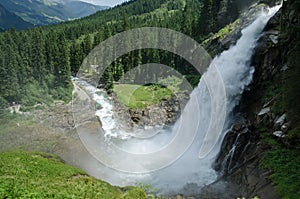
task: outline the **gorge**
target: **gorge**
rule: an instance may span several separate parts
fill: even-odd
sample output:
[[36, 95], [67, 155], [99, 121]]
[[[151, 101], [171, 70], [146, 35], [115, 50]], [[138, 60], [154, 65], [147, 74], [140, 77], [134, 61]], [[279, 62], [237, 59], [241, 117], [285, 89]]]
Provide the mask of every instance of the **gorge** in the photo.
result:
[[262, 199], [299, 198], [300, 157], [299, 150], [300, 136], [299, 67], [300, 39], [299, 35], [300, 7], [299, 0], [289, 0], [281, 2], [274, 0], [133, 0], [84, 18], [62, 23], [19, 31], [10, 29], [0, 34], [0, 198], [132, 198], [207, 199], [258, 198]]
[[[212, 167], [214, 161], [220, 150], [223, 138], [233, 121], [233, 109], [238, 105], [244, 90], [251, 83], [254, 69], [250, 64], [254, 49], [268, 20], [278, 11], [281, 6], [276, 6], [273, 8], [263, 8], [259, 11], [255, 20], [248, 26], [243, 29], [241, 38], [235, 44], [215, 58], [208, 69], [203, 75], [198, 86], [190, 95], [190, 100], [185, 107], [178, 121], [171, 128], [165, 129], [149, 128], [146, 133], [154, 136], [143, 138], [134, 136], [139, 133], [133, 129], [129, 132], [122, 131], [122, 126], [118, 126], [118, 122], [112, 118], [112, 105], [100, 90], [79, 79], [74, 79], [102, 107], [96, 114], [100, 118], [104, 132], [98, 132], [105, 135], [95, 136], [97, 131], [87, 133], [85, 127], [87, 123], [77, 126], [77, 129], [82, 141], [101, 166], [100, 173], [92, 171], [93, 175], [105, 180], [115, 185], [124, 186], [133, 185], [136, 183], [141, 183], [149, 184], [158, 189], [161, 194], [173, 194], [183, 193], [187, 195], [198, 194], [195, 190], [191, 193], [188, 193], [189, 185], [196, 186], [199, 192], [204, 185], [212, 183], [217, 179], [218, 175]], [[163, 149], [172, 139], [176, 139], [178, 132], [184, 132], [183, 136], [192, 137], [191, 145], [182, 155], [178, 156], [172, 164], [167, 164], [163, 168], [147, 172], [144, 170], [135, 174], [136, 170], [120, 170], [117, 166], [110, 168], [109, 162], [120, 162], [120, 165], [125, 165], [136, 168], [134, 165], [151, 168], [149, 165], [157, 165], [160, 158], [153, 160], [149, 154], [154, 153], [162, 158], [168, 154]], [[104, 154], [98, 151], [105, 151], [105, 141], [120, 148], [121, 151]], [[227, 107], [224, 114], [220, 113], [225, 107], [215, 109], [211, 106], [216, 104], [220, 104]], [[222, 131], [219, 134], [211, 130], [209, 125], [211, 119], [216, 122], [212, 122], [215, 131], [219, 129]], [[148, 156], [142, 159], [131, 157], [132, 153], [136, 156], [141, 155]], [[222, 80], [217, 80], [218, 72]], [[191, 132], [196, 131], [195, 137]], [[226, 95], [219, 94], [226, 91]], [[81, 117], [83, 112], [79, 111]], [[106, 160], [100, 158], [105, 156]], [[186, 139], [181, 137], [181, 141]], [[178, 146], [177, 150], [181, 150]]]

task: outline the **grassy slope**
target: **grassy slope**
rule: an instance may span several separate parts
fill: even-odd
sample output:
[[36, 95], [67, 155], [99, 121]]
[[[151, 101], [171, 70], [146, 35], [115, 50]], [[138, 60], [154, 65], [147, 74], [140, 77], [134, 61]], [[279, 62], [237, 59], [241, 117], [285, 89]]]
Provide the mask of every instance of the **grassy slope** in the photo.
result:
[[47, 154], [18, 151], [16, 152], [10, 152], [0, 153], [0, 198], [99, 198], [103, 199], [124, 198], [146, 198], [146, 195], [143, 190], [136, 188], [126, 188], [121, 190], [120, 188], [112, 186], [102, 181], [93, 178], [85, 174], [85, 172], [77, 168], [63, 164], [57, 157]]
[[150, 105], [159, 103], [162, 99], [167, 99], [171, 97], [172, 93], [168, 88], [153, 85], [149, 86], [144, 86], [129, 84], [121, 84], [119, 85], [114, 85], [114, 91], [117, 95], [120, 102], [122, 104], [130, 108], [144, 108]]

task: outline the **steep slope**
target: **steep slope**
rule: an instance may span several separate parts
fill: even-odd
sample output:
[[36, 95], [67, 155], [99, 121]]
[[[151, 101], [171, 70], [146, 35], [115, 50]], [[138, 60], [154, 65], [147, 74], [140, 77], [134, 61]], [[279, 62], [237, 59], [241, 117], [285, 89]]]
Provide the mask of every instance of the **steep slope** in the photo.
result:
[[71, 2], [66, 2], [64, 5], [65, 8], [71, 12], [74, 18], [79, 18], [87, 16], [97, 12], [97, 11], [109, 8], [110, 7], [105, 6], [101, 6], [93, 5], [92, 4], [80, 1], [69, 1]]
[[30, 23], [23, 20], [23, 19], [16, 15], [8, 11], [0, 4], [0, 28], [3, 29], [7, 29], [13, 27], [18, 30], [20, 30], [33, 27], [34, 26]]
[[0, 191], [0, 197], [3, 198], [66, 198], [122, 198], [131, 199], [140, 198], [142, 199], [147, 198], [145, 192], [141, 189], [129, 187], [123, 188], [112, 186], [102, 181], [89, 176], [82, 170], [63, 164], [59, 158], [50, 154], [17, 151], [15, 152], [1, 152], [0, 155]]
[[65, 21], [76, 18], [78, 18], [89, 15], [97, 11], [105, 9], [106, 7], [98, 6], [87, 3], [76, 1], [75, 2], [71, 1], [66, 3], [62, 3], [53, 1], [41, 0], [25, 0], [21, 1], [15, 0], [2, 0], [1, 3], [7, 10], [17, 15], [22, 18], [22, 19], [35, 25], [43, 25]]
[[[299, 76], [300, 72], [299, 57], [300, 48], [299, 31], [300, 17], [299, 13], [300, 5], [300, 0], [291, 0], [289, 1], [284, 1], [281, 9], [268, 23], [252, 57], [251, 65], [255, 67], [254, 79], [248, 91], [244, 93], [244, 96], [237, 110], [240, 114], [231, 129], [226, 136], [218, 161], [216, 163], [216, 168], [224, 172], [225, 178], [235, 181], [238, 187], [243, 184], [246, 186], [240, 188], [247, 197], [259, 196], [259, 198], [299, 198], [299, 190], [300, 152], [299, 148], [300, 138], [300, 105], [299, 107], [300, 95]], [[216, 49], [222, 49], [228, 47], [228, 44], [234, 41], [235, 36], [233, 31], [232, 35], [220, 37], [222, 31], [207, 43], [211, 50], [218, 53]], [[229, 28], [236, 29], [238, 23], [236, 23]]]

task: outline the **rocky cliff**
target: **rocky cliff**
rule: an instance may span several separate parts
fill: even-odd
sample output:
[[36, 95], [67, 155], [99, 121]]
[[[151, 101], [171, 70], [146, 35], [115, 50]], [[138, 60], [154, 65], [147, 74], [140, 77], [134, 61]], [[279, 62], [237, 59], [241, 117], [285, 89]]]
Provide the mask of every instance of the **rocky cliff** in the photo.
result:
[[[290, 70], [289, 61], [297, 43], [297, 27], [299, 27], [299, 1], [295, 0], [289, 1], [284, 1], [281, 10], [269, 21], [257, 46], [252, 60], [252, 64], [255, 68], [254, 80], [249, 89], [244, 93], [242, 101], [236, 111], [237, 118], [236, 121], [226, 136], [220, 153], [215, 165], [216, 169], [224, 173], [224, 179], [229, 180], [237, 185], [241, 187], [241, 192], [244, 196], [251, 197], [258, 196], [265, 199], [275, 199], [284, 196], [288, 198], [281, 189], [282, 184], [270, 180], [270, 176], [276, 171], [263, 167], [261, 162], [265, 154], [273, 150], [289, 148], [294, 151], [299, 140], [299, 135], [291, 135], [297, 121], [293, 121], [292, 116], [288, 117], [289, 108], [285, 104], [284, 85], [288, 86], [287, 81], [286, 73]], [[226, 48], [228, 44], [234, 42], [234, 38], [238, 35], [239, 30], [243, 23], [237, 22], [237, 28], [232, 33], [215, 43], [219, 44], [218, 49]], [[290, 193], [297, 190], [290, 189]], [[276, 194], [274, 187], [275, 187], [278, 194]]]

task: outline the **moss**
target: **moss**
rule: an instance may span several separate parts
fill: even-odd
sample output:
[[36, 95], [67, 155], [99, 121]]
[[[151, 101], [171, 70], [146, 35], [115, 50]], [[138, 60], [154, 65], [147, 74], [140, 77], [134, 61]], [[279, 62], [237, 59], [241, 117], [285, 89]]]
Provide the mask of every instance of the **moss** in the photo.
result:
[[206, 45], [207, 44], [211, 41], [216, 39], [220, 41], [222, 40], [227, 36], [232, 33], [236, 30], [240, 22], [240, 19], [237, 19], [237, 20], [230, 24], [226, 26], [220, 30], [215, 34], [211, 37], [207, 39], [202, 42], [202, 45]]
[[287, 133], [287, 139], [290, 145], [294, 146], [299, 149], [300, 147], [300, 124], [298, 124], [298, 125], [289, 131]]
[[259, 132], [259, 137], [261, 141], [272, 147], [276, 147], [280, 145], [279, 144], [274, 137], [268, 128], [264, 127], [262, 127], [258, 130]]

